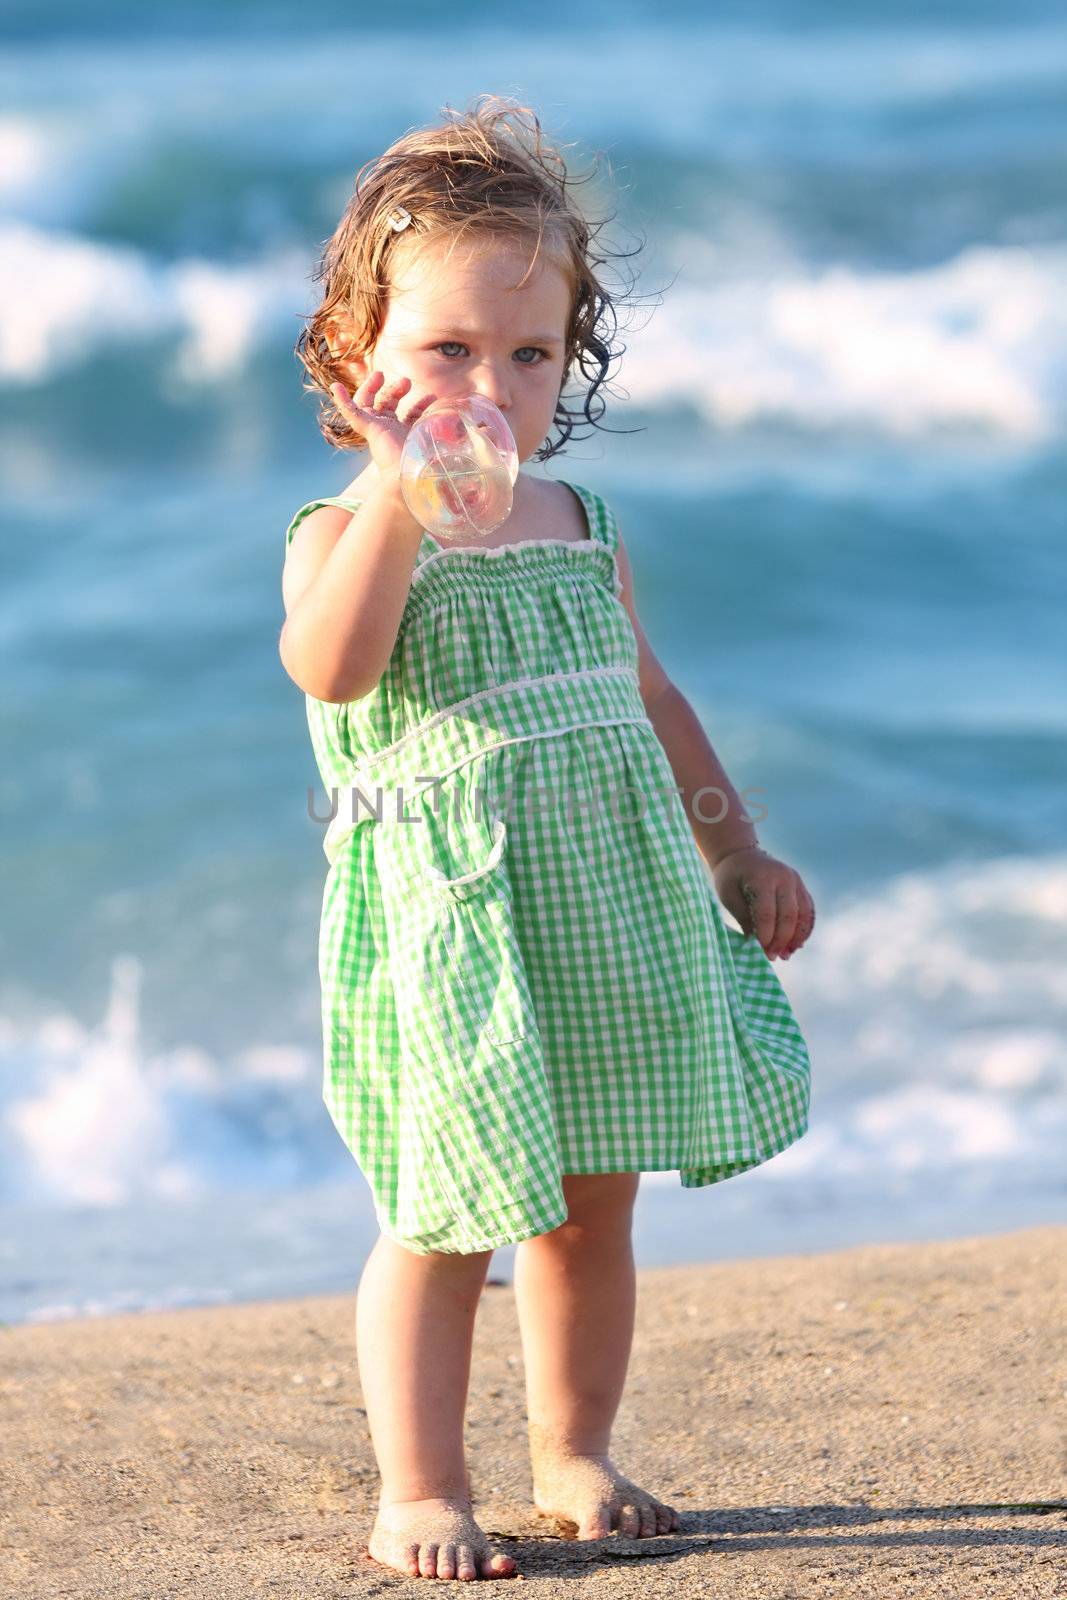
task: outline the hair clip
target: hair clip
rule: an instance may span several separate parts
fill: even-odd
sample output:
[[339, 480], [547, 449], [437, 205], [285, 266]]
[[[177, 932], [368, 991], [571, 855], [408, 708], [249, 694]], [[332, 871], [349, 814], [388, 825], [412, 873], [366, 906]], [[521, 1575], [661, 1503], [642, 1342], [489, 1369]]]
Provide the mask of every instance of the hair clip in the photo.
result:
[[411, 213], [401, 206], [396, 206], [387, 216], [388, 225], [395, 231], [400, 232], [412, 223], [413, 219]]

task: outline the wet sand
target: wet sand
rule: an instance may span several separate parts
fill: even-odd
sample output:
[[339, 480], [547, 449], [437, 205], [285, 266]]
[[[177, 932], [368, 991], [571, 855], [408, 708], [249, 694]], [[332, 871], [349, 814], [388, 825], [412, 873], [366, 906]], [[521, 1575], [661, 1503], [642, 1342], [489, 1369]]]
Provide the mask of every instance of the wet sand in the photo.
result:
[[[731, 1596], [778, 1600], [878, 1596], [1067, 1596], [1067, 1225], [992, 1236], [640, 1271], [634, 1354], [611, 1453], [622, 1470], [680, 1509], [681, 1531], [660, 1538], [575, 1541], [531, 1513], [518, 1324], [510, 1286], [486, 1286], [477, 1322], [467, 1436], [476, 1516], [525, 1576], [480, 1584], [533, 1586], [546, 1597]], [[326, 1598], [374, 1595], [442, 1582], [390, 1573], [363, 1554], [378, 1489], [354, 1361], [354, 1291], [346, 1295], [0, 1329], [0, 1594], [34, 1596]]]

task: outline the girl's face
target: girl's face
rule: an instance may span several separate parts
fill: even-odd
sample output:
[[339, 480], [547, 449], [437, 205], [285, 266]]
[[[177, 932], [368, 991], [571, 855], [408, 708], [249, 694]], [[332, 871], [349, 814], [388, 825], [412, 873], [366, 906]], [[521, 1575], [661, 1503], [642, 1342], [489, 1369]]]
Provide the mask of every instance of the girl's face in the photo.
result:
[[458, 246], [446, 262], [444, 245], [398, 250], [384, 323], [372, 353], [351, 365], [361, 381], [372, 371], [383, 370], [387, 382], [405, 376], [412, 381], [411, 395], [430, 392], [443, 399], [475, 392], [488, 398], [505, 414], [514, 435], [520, 460], [526, 460], [540, 447], [551, 427], [563, 380], [566, 330], [572, 307], [572, 290], [562, 270], [543, 253], [521, 287], [517, 287], [530, 265], [527, 253], [511, 242], [488, 239], [470, 246]]

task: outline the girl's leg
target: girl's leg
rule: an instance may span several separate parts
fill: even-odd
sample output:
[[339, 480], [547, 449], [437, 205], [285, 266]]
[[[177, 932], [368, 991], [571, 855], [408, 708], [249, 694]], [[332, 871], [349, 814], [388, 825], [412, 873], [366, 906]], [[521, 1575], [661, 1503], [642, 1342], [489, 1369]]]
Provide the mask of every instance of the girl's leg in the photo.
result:
[[472, 1515], [462, 1436], [469, 1380], [474, 1318], [492, 1252], [417, 1255], [381, 1235], [364, 1265], [357, 1296], [356, 1327], [359, 1370], [369, 1429], [382, 1480], [377, 1519], [367, 1544], [371, 1557], [410, 1576], [468, 1579], [513, 1576], [517, 1569], [513, 1558], [493, 1550]]
[[632, 1536], [670, 1532], [679, 1525], [676, 1512], [622, 1475], [608, 1456], [611, 1429], [623, 1389], [632, 1340], [635, 1304], [635, 1277], [631, 1235], [632, 1210], [639, 1183], [639, 1172], [564, 1176], [563, 1183], [569, 1219], [551, 1232], [522, 1241], [517, 1248], [514, 1279], [526, 1372], [528, 1421], [535, 1502], [539, 1509], [577, 1524], [579, 1538], [602, 1538], [615, 1527]]

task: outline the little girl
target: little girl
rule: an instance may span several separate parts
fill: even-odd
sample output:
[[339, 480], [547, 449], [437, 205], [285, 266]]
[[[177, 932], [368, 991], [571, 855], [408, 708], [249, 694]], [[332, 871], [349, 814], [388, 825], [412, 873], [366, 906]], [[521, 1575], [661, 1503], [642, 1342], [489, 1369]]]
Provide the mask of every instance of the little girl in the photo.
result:
[[[435, 398], [481, 393], [507, 416], [522, 462], [549, 460], [574, 431], [563, 387], [576, 380], [587, 423], [609, 367], [614, 304], [596, 273], [595, 233], [569, 193], [573, 179], [528, 109], [487, 95], [437, 126], [407, 134], [362, 171], [318, 271], [325, 292], [296, 349], [324, 403], [321, 431], [338, 448], [368, 450], [370, 462], [344, 492], [302, 506], [287, 530], [281, 661], [305, 694], [315, 759], [336, 808], [324, 841], [328, 861], [319, 947], [327, 1107], [371, 1187], [381, 1232], [360, 1279], [356, 1323], [359, 1371], [382, 1484], [368, 1553], [403, 1574], [465, 1579], [516, 1575], [516, 1561], [492, 1547], [473, 1516], [463, 1440], [474, 1314], [494, 1247], [518, 1243], [513, 1284], [521, 1326], [535, 1507], [586, 1537], [663, 1535], [679, 1526], [673, 1508], [623, 1475], [607, 1452], [631, 1349], [635, 1296], [631, 1216], [641, 1171], [678, 1169], [683, 1186], [710, 1185], [763, 1162], [806, 1132], [810, 1082], [807, 1048], [769, 958], [789, 958], [813, 930], [813, 900], [795, 869], [767, 854], [689, 704], [652, 652], [636, 613], [631, 565], [608, 504], [588, 488], [519, 472], [510, 518], [486, 541], [439, 544], [412, 518], [397, 483], [407, 431]], [[726, 926], [715, 893], [743, 930]]]

